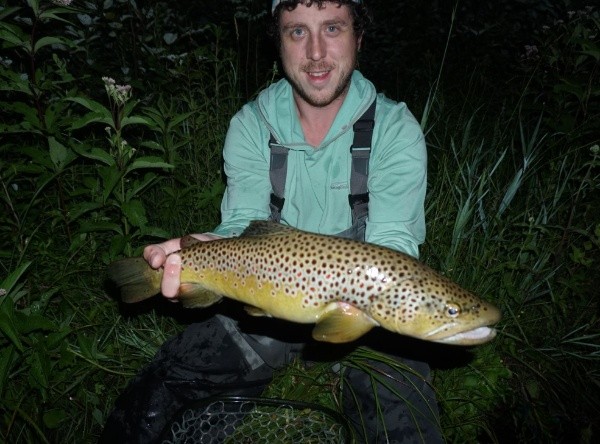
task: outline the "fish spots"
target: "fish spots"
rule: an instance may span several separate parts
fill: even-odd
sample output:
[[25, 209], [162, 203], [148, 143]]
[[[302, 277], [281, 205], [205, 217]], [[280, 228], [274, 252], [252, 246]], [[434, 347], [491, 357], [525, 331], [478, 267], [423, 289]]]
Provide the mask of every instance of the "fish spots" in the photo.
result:
[[[207, 287], [214, 288], [216, 293], [235, 298], [270, 313], [277, 304], [288, 304], [289, 309], [278, 311], [297, 320], [303, 316], [304, 311], [313, 313], [332, 302], [342, 302], [351, 304], [376, 319], [384, 327], [397, 332], [400, 327], [407, 329], [415, 322], [421, 322], [429, 328], [442, 330], [445, 322], [461, 318], [467, 313], [472, 317], [494, 311], [469, 293], [409, 256], [385, 248], [340, 238], [320, 236], [286, 228], [283, 232], [250, 235], [210, 242], [200, 242], [181, 250], [184, 274], [195, 276], [186, 280], [210, 281]], [[452, 318], [454, 312], [451, 303], [459, 306], [459, 314]], [[261, 307], [262, 299], [270, 301], [268, 307]], [[273, 225], [265, 222], [267, 228]]]

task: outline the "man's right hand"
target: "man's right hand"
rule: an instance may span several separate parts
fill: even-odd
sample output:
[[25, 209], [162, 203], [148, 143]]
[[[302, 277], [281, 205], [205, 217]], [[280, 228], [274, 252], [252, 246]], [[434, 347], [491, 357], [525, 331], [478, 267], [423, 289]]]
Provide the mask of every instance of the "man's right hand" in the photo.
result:
[[[161, 285], [161, 294], [176, 303], [180, 285], [181, 261], [181, 257], [177, 254], [173, 254], [181, 249], [181, 238], [174, 238], [161, 243], [149, 245], [144, 249], [143, 256], [150, 266], [155, 269], [162, 267], [164, 270]], [[209, 241], [222, 238], [210, 233], [204, 233], [202, 234], [192, 234], [193, 237], [201, 241]]]

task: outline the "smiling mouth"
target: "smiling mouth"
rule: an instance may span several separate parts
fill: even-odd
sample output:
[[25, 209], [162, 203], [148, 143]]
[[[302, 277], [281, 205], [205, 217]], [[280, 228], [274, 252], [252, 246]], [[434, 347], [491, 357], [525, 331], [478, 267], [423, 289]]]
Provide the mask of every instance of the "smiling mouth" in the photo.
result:
[[317, 79], [326, 77], [330, 72], [329, 70], [325, 71], [306, 71], [307, 74], [312, 78], [317, 78]]

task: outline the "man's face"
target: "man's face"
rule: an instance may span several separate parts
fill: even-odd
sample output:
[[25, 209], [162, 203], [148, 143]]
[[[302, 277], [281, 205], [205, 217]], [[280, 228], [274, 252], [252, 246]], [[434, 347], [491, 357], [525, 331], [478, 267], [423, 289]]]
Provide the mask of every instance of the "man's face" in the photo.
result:
[[353, 21], [349, 7], [345, 5], [339, 7], [335, 4], [325, 2], [322, 10], [315, 3], [310, 7], [300, 4], [292, 11], [282, 10], [280, 18], [281, 57], [284, 70], [295, 91], [296, 100], [301, 100], [313, 106], [324, 107], [337, 100], [341, 103], [347, 92], [352, 72], [355, 68], [360, 39], [356, 37], [353, 28]]

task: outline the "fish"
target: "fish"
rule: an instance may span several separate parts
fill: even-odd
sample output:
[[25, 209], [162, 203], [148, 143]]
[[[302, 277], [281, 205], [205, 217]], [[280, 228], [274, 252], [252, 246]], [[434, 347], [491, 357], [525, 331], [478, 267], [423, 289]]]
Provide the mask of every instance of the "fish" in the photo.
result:
[[[382, 246], [335, 236], [312, 233], [271, 221], [252, 221], [240, 236], [203, 242], [189, 236], [182, 238], [180, 254], [182, 264], [178, 298], [185, 308], [199, 308], [211, 306], [226, 297], [244, 303], [249, 314], [256, 316], [268, 316], [298, 323], [315, 323], [312, 333], [314, 340], [336, 343], [353, 342], [377, 326], [392, 332], [427, 341], [466, 346], [482, 344], [496, 337], [496, 330], [492, 326], [501, 320], [501, 312], [496, 306], [481, 299], [410, 255]], [[163, 268], [152, 269], [143, 258], [125, 258], [108, 265], [108, 276], [120, 290], [123, 303], [135, 303], [159, 294]]]

